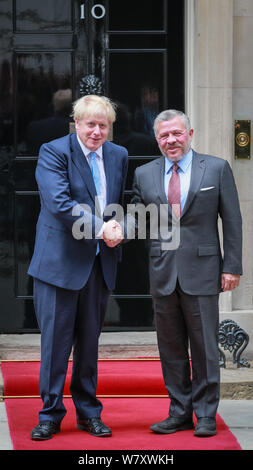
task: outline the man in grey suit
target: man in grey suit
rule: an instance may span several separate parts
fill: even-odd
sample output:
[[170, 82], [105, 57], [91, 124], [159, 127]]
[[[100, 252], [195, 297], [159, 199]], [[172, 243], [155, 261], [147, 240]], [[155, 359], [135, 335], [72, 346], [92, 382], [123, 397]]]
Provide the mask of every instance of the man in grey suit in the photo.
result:
[[[153, 299], [159, 351], [165, 384], [170, 398], [169, 417], [162, 421], [151, 426], [153, 432], [166, 434], [193, 428], [193, 411], [197, 419], [194, 436], [211, 436], [216, 434], [216, 413], [219, 401], [219, 361], [217, 337], [219, 318], [218, 302], [220, 292], [237, 288], [242, 272], [242, 222], [237, 192], [231, 169], [227, 161], [213, 156], [196, 153], [191, 147], [193, 132], [188, 117], [179, 111], [167, 110], [158, 115], [154, 124], [155, 135], [163, 156], [136, 169], [134, 178], [132, 204], [153, 204], [158, 208], [168, 203], [168, 224], [170, 228], [174, 219], [180, 221], [180, 243], [176, 249], [164, 249], [161, 236], [150, 240], [149, 260], [150, 264], [150, 288]], [[218, 229], [218, 217], [221, 217], [223, 236], [223, 255], [222, 257]], [[192, 372], [190, 366], [188, 345], [190, 345]], [[179, 208], [179, 212], [173, 214], [173, 208]]]

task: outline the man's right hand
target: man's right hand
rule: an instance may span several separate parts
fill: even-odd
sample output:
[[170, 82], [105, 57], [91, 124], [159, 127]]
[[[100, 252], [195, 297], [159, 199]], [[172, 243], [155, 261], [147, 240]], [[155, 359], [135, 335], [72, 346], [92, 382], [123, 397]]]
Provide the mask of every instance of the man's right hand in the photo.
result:
[[102, 236], [105, 243], [110, 247], [114, 247], [120, 243], [123, 239], [123, 235], [121, 226], [120, 225], [116, 220], [112, 219], [105, 224], [104, 230]]

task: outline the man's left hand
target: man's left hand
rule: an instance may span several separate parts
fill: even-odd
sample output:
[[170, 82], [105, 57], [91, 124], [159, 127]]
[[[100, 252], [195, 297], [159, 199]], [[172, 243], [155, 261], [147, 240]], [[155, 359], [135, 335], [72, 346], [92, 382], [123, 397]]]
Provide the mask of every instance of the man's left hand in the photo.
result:
[[224, 292], [237, 288], [240, 282], [240, 275], [235, 274], [223, 273], [222, 276], [222, 288]]

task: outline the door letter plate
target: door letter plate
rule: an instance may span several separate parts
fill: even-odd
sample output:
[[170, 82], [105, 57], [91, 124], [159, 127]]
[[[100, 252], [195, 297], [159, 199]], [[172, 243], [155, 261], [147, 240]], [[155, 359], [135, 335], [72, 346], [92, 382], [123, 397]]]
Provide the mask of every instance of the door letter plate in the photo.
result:
[[236, 120], [235, 123], [235, 159], [250, 159], [250, 155], [251, 133], [251, 121], [249, 120]]

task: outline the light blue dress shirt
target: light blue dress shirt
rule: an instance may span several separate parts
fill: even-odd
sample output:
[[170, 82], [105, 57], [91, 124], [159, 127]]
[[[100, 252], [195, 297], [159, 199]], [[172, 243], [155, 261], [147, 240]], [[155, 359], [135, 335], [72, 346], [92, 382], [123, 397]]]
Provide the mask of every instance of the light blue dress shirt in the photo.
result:
[[[178, 172], [180, 179], [181, 206], [181, 210], [182, 212], [187, 198], [189, 189], [191, 176], [192, 159], [193, 153], [191, 148], [188, 153], [183, 157], [184, 158], [177, 163], [179, 167]], [[165, 157], [165, 167], [164, 182], [165, 194], [168, 201], [168, 189], [169, 183], [172, 173], [172, 168], [174, 163], [169, 160], [169, 159]]]
[[[99, 197], [98, 197], [101, 209], [102, 214], [103, 213], [106, 206], [107, 199], [106, 184], [105, 169], [104, 171], [103, 153], [102, 146], [96, 150], [97, 158], [97, 163], [99, 170], [100, 174], [101, 188], [101, 192]], [[90, 160], [89, 155], [91, 151], [82, 143], [81, 139], [80, 139], [77, 134], [77, 139], [85, 156], [87, 160], [89, 165], [90, 165]]]

